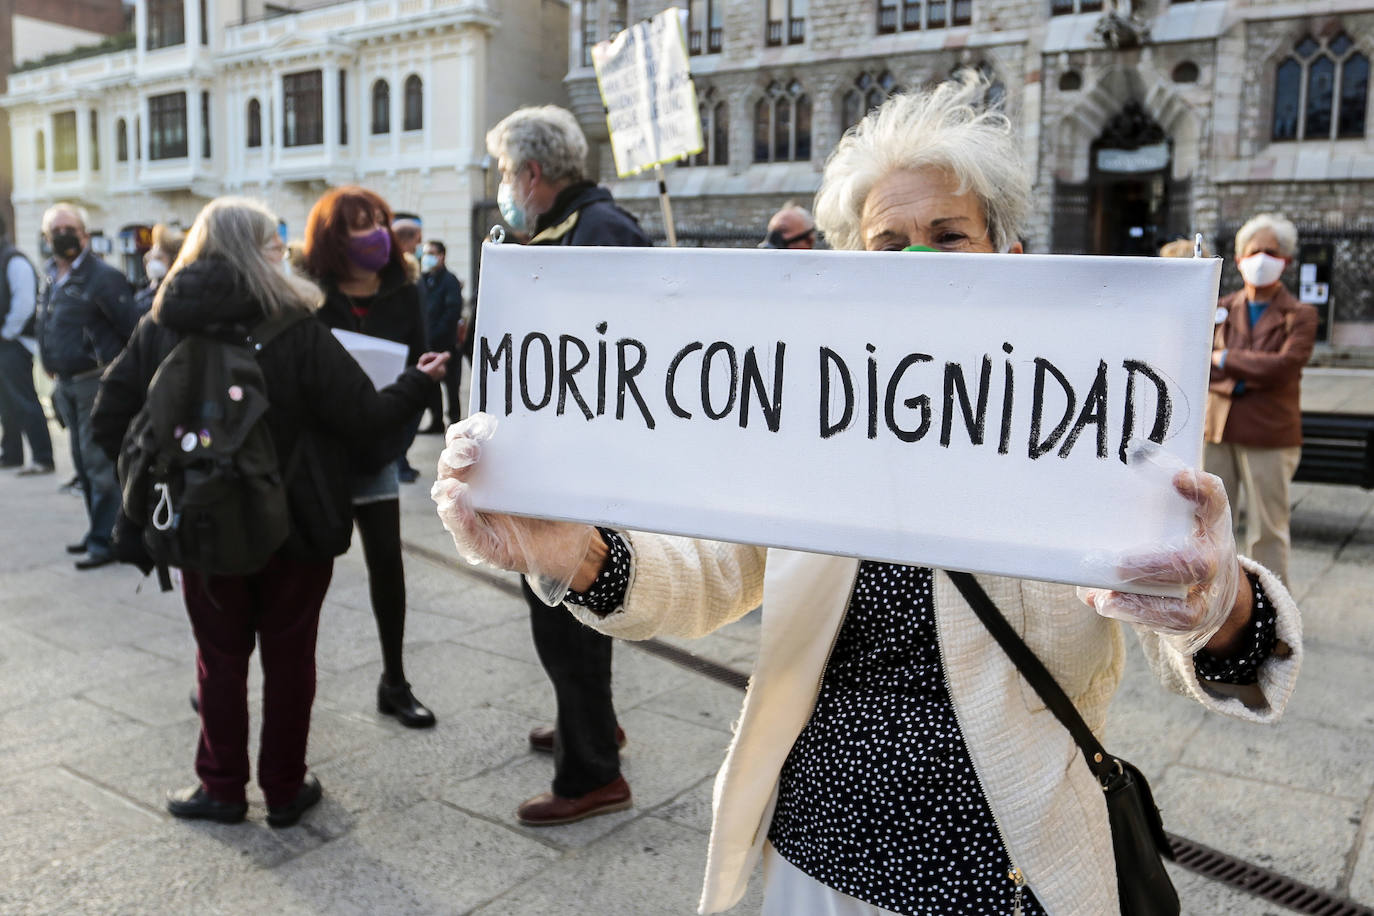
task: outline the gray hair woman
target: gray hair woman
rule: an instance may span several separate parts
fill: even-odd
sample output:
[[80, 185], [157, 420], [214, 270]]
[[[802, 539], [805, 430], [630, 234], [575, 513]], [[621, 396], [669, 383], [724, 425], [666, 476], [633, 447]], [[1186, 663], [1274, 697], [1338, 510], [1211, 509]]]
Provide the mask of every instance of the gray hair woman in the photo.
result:
[[1234, 259], [1244, 287], [1220, 298], [1213, 341], [1211, 373], [1204, 426], [1205, 440], [1204, 468], [1221, 478], [1229, 495], [1246, 491], [1244, 518], [1237, 516], [1237, 538], [1243, 549], [1287, 582], [1289, 557], [1290, 483], [1300, 462], [1302, 441], [1301, 376], [1314, 347], [1318, 320], [1316, 310], [1299, 302], [1284, 285], [1282, 275], [1297, 254], [1298, 232], [1291, 220], [1266, 212], [1249, 219], [1235, 235]]
[[[737, 903], [757, 862], [764, 861], [764, 914], [1010, 913], [1100, 916], [1119, 908], [1115, 864], [1103, 793], [1070, 736], [1022, 682], [1015, 667], [943, 571], [839, 557], [778, 553], [759, 547], [475, 513], [466, 482], [492, 429], [491, 418], [479, 415], [451, 431], [433, 496], [463, 554], [528, 574], [587, 624], [621, 638], [705, 634], [762, 604], [761, 649], [736, 733], [717, 780], [701, 912], [720, 912]], [[1081, 603], [1069, 586], [982, 576], [979, 581], [1094, 728], [1101, 730], [1124, 664], [1121, 619], [1131, 623], [1163, 683], [1208, 707], [1256, 722], [1277, 718], [1296, 678], [1300, 634], [1295, 604], [1275, 575], [1233, 552], [1224, 493], [1215, 477], [1184, 470], [1173, 486], [1195, 504], [1196, 533], [1191, 543], [1150, 550], [1151, 582], [1186, 587], [1186, 599], [1151, 598], [1085, 589]], [[827, 165], [815, 210], [833, 246], [850, 249], [1015, 252], [1029, 192], [1006, 117], [977, 106], [987, 86], [969, 74], [927, 92], [895, 97], [843, 138]], [[1254, 683], [1263, 685], [1246, 703], [1210, 683]], [[1274, 652], [1279, 638], [1295, 651]]]
[[[386, 435], [399, 433], [425, 403], [431, 380], [443, 376], [447, 355], [428, 354], [380, 392], [329, 330], [311, 317], [324, 299], [317, 286], [282, 271], [285, 248], [277, 233], [277, 218], [258, 202], [239, 198], [220, 198], [203, 207], [156, 296], [151, 313], [103, 375], [92, 421], [98, 443], [112, 457], [118, 453], [127, 427], [143, 406], [154, 374], [184, 336], [257, 332], [262, 339], [257, 356], [271, 403], [263, 417], [281, 467], [290, 524], [286, 539], [259, 570], [243, 575], [218, 575], [192, 569], [182, 570], [183, 596], [197, 646], [198, 706], [202, 725], [195, 761], [198, 783], [168, 794], [167, 807], [173, 817], [235, 823], [246, 817], [249, 719], [247, 681], [250, 658], [257, 643], [264, 672], [263, 719], [257, 778], [268, 804], [267, 821], [271, 827], [289, 827], [321, 799], [321, 784], [306, 767], [306, 749], [315, 685], [315, 648], [320, 612], [332, 573], [333, 558], [347, 551], [351, 536], [348, 453]], [[221, 417], [245, 396], [230, 386], [223, 404], [210, 404]], [[121, 531], [137, 544], [141, 531], [126, 517]], [[158, 430], [159, 436], [181, 436], [181, 430]], [[181, 440], [188, 453], [196, 448], [195, 441]], [[209, 446], [209, 433], [201, 432], [201, 446]]]

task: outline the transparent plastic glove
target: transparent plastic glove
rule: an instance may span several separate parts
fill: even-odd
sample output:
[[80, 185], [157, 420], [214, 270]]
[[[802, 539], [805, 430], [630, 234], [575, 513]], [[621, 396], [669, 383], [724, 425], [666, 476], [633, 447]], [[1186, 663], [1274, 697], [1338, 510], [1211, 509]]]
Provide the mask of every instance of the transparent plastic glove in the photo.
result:
[[495, 417], [479, 412], [447, 428], [445, 448], [438, 461], [438, 475], [430, 491], [440, 517], [461, 556], [473, 565], [484, 564], [523, 573], [534, 594], [551, 607], [561, 603], [589, 552], [596, 531], [592, 526], [578, 523], [544, 520], [498, 513], [478, 512], [472, 505], [468, 480], [481, 456], [482, 444], [493, 436], [497, 425]]
[[1078, 597], [1103, 616], [1143, 625], [1165, 635], [1183, 654], [1192, 654], [1208, 642], [1227, 620], [1236, 600], [1241, 575], [1232, 531], [1230, 507], [1220, 478], [1185, 466], [1180, 460], [1153, 443], [1139, 440], [1131, 442], [1131, 461], [1146, 461], [1170, 473], [1173, 487], [1195, 506], [1193, 531], [1183, 543], [1163, 543], [1090, 561], [1107, 565], [1121, 579], [1144, 586], [1183, 586], [1188, 590], [1185, 598], [1149, 596], [1108, 589], [1078, 588]]

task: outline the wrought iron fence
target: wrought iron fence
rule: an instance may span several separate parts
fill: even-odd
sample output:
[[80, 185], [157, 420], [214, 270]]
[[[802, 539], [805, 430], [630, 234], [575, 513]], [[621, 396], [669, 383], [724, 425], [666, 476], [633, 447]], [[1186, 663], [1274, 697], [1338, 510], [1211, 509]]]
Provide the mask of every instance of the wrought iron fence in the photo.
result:
[[[1331, 280], [1330, 289], [1332, 320], [1339, 322], [1374, 322], [1374, 224], [1337, 225], [1300, 223], [1298, 227], [1299, 244], [1327, 243], [1332, 246]], [[1222, 292], [1237, 289], [1242, 285], [1233, 257], [1234, 237], [1240, 224], [1224, 224], [1219, 227], [1216, 240], [1218, 255], [1223, 258]], [[1289, 290], [1298, 290], [1298, 264], [1296, 259], [1285, 272], [1284, 281]]]

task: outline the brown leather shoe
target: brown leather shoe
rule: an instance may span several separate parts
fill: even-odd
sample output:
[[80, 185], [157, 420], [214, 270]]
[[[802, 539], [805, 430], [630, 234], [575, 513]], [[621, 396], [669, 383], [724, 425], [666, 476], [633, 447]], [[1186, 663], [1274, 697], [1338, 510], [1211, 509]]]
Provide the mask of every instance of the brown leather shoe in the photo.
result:
[[[531, 729], [529, 733], [529, 744], [532, 751], [551, 754], [553, 752], [556, 730], [555, 726], [547, 725], [541, 725]], [[616, 738], [619, 749], [623, 749], [627, 743], [627, 739], [624, 730], [617, 725], [616, 732]]]
[[624, 778], [620, 776], [610, 783], [576, 798], [565, 798], [548, 792], [527, 800], [519, 806], [516, 813], [519, 821], [524, 825], [540, 827], [571, 823], [590, 817], [627, 809], [633, 805], [630, 789]]

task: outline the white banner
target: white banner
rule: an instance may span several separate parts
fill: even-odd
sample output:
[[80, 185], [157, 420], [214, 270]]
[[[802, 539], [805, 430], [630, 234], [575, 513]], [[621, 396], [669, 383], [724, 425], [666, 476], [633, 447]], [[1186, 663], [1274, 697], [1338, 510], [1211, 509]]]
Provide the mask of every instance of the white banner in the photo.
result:
[[699, 110], [690, 72], [680, 10], [672, 6], [651, 19], [634, 24], [611, 40], [594, 45], [592, 55], [607, 122], [618, 175], [622, 178], [703, 150]]
[[501, 419], [474, 480], [473, 499], [483, 509], [931, 566], [1084, 584], [1121, 585], [1089, 557], [1188, 536], [1192, 507], [1171, 491], [1166, 470], [1126, 463], [1126, 441], [1133, 435], [1155, 439], [1189, 466], [1200, 466], [1203, 415], [1220, 261], [1027, 255], [532, 247], [484, 245], [471, 407]]

